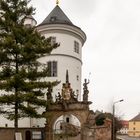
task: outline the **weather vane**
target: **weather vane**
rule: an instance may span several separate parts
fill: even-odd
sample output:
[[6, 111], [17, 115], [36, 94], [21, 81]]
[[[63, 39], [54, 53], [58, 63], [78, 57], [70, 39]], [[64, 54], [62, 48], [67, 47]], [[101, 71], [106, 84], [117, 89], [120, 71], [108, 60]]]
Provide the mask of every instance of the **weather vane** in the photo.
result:
[[56, 0], [56, 4], [58, 5], [59, 4], [59, 0]]

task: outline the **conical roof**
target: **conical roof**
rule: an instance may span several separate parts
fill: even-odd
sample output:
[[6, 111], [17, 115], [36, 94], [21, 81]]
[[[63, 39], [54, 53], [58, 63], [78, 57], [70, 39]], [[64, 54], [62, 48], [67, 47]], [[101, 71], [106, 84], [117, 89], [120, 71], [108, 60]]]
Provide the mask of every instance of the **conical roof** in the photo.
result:
[[65, 14], [62, 10], [57, 4], [56, 6], [52, 11], [44, 20], [40, 25], [49, 24], [66, 24], [73, 25], [73, 24], [70, 20]]

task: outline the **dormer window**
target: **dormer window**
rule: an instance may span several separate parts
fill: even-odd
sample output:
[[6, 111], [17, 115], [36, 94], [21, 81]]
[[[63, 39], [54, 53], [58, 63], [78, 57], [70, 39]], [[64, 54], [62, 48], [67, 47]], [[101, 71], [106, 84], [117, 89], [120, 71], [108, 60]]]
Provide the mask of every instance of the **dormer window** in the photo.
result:
[[56, 21], [56, 17], [54, 16], [50, 18], [51, 23], [52, 22]]

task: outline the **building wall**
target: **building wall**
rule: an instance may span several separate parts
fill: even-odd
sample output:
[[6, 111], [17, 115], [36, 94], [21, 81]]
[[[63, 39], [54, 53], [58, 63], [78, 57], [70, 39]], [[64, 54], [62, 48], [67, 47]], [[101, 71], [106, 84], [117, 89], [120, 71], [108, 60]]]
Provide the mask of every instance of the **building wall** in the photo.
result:
[[[31, 135], [31, 140], [40, 140], [44, 140], [45, 135], [44, 128], [23, 128], [21, 129], [22, 128], [18, 129], [18, 132], [21, 134], [22, 140], [26, 140], [26, 132], [28, 131]], [[7, 129], [3, 128], [0, 128], [0, 139], [3, 140], [14, 140], [14, 128], [5, 128]], [[36, 139], [35, 138], [36, 136]], [[37, 138], [38, 136], [38, 139]]]
[[[58, 76], [56, 77], [48, 77], [47, 76], [46, 81], [53, 81], [57, 80], [62, 82], [57, 86], [53, 88], [53, 93], [54, 97], [58, 92], [61, 92], [63, 82], [64, 84], [66, 80], [66, 70], [68, 70], [69, 76], [69, 81], [71, 84], [71, 88], [72, 86], [73, 91], [77, 92], [78, 89], [79, 93], [79, 101], [81, 98], [81, 94], [80, 96], [81, 92], [81, 63], [77, 60], [74, 58], [66, 56], [62, 56], [52, 55], [48, 57], [45, 57], [39, 60], [42, 61], [44, 63], [46, 63], [48, 61], [57, 61], [58, 63], [58, 69], [57, 67], [58, 72]], [[78, 80], [77, 78], [78, 75]]]
[[120, 134], [125, 135], [128, 133], [128, 121], [126, 120], [122, 120], [120, 121], [122, 126], [122, 128], [116, 133]]
[[[62, 87], [62, 83], [65, 83], [66, 75], [66, 70], [68, 70], [69, 74], [69, 81], [71, 84], [71, 86], [74, 91], [79, 94], [78, 99], [81, 100], [81, 86], [82, 80], [81, 82], [82, 76], [82, 47], [85, 40], [81, 37], [84, 33], [79, 29], [77, 27], [73, 27], [64, 25], [59, 27], [58, 25], [47, 26], [46, 24], [46, 26], [38, 27], [37, 29], [41, 34], [47, 38], [50, 37], [56, 37], [56, 42], [60, 44], [60, 46], [56, 49], [55, 49], [50, 53], [52, 54], [38, 60], [45, 64], [48, 61], [57, 61], [58, 63], [58, 73], [57, 77], [47, 77], [46, 79], [49, 81], [59, 80], [62, 82], [58, 86], [53, 89], [53, 91], [54, 95], [61, 91]], [[74, 41], [78, 42], [79, 44], [79, 53], [74, 52]], [[78, 81], [77, 79], [78, 76]]]
[[[43, 119], [37, 119], [23, 118], [25, 119], [21, 119], [17, 122], [19, 122], [18, 125], [20, 128], [23, 127], [30, 127], [28, 128], [33, 127], [44, 127], [45, 125], [45, 119], [41, 118]], [[0, 127], [6, 127], [4, 128], [14, 127], [14, 121], [11, 121], [5, 118], [1, 115], [0, 118]]]
[[90, 129], [84, 130], [84, 133], [82, 133], [82, 139], [80, 140], [111, 140], [111, 128], [102, 126], [99, 126], [93, 129]]
[[140, 121], [131, 121], [130, 120], [129, 125], [128, 135], [134, 137], [140, 137]]
[[[64, 32], [49, 33], [46, 32], [44, 35], [46, 38], [53, 36], [56, 37], [56, 42], [60, 43], [60, 46], [56, 49], [53, 50], [51, 54], [60, 54], [64, 55], [63, 54], [75, 57], [81, 60], [82, 46], [82, 45], [79, 39], [74, 36], [70, 34], [62, 33]], [[79, 44], [79, 53], [75, 53], [74, 50], [74, 41], [77, 41]]]
[[[103, 127], [99, 127], [94, 133], [87, 133], [89, 134], [88, 136], [84, 136], [85, 139], [82, 140], [111, 140], [111, 131], [107, 128]], [[26, 140], [26, 133], [28, 130], [31, 134], [31, 140], [45, 140], [45, 133], [44, 128], [21, 128], [23, 129], [19, 129], [20, 134], [21, 132], [22, 140]], [[14, 129], [12, 128], [6, 129], [4, 128], [0, 128], [0, 138], [2, 138], [2, 140], [13, 140], [14, 138]], [[78, 136], [72, 137], [65, 137], [69, 140], [81, 140], [81, 135], [79, 134]], [[33, 138], [33, 134], [36, 133], [36, 134], [40, 133], [39, 134], [41, 133], [42, 136], [40, 137], [43, 139], [37, 139]]]

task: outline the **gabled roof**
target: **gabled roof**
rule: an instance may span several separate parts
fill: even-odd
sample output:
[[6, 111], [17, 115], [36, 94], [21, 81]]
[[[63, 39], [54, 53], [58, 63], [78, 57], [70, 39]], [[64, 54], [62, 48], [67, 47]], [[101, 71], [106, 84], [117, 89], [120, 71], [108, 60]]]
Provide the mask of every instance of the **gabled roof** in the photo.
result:
[[49, 24], [66, 24], [73, 25], [69, 18], [68, 18], [58, 5], [56, 5], [56, 6], [51, 12], [44, 20], [40, 25]]
[[131, 121], [140, 121], [140, 112], [139, 114], [130, 120]]

